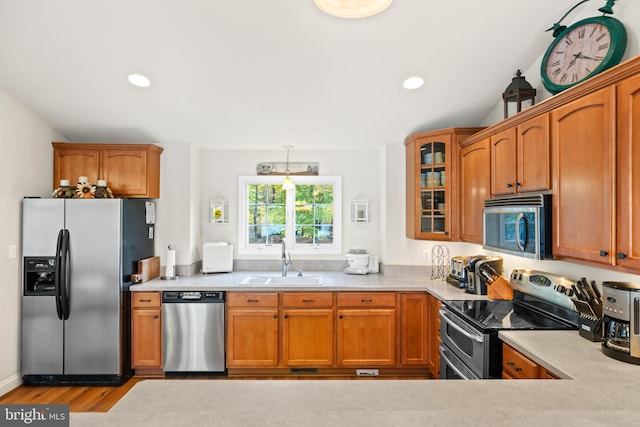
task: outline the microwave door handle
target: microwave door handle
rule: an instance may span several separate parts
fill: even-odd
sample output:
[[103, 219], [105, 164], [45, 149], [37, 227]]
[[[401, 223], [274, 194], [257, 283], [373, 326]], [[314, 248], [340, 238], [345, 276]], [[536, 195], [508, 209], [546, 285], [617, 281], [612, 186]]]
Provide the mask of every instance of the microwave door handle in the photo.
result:
[[[526, 240], [528, 234], [528, 230], [527, 229], [528, 225], [526, 221], [525, 215], [522, 211], [518, 216], [516, 222], [516, 243], [519, 249], [523, 252], [525, 252]], [[522, 221], [524, 223], [525, 231], [524, 241], [522, 242], [521, 243], [520, 236], [520, 227]]]
[[445, 321], [445, 323], [446, 323], [455, 329], [466, 337], [480, 343], [482, 343], [484, 338], [473, 335], [463, 329], [452, 320], [447, 314], [442, 311], [440, 311], [440, 313]]

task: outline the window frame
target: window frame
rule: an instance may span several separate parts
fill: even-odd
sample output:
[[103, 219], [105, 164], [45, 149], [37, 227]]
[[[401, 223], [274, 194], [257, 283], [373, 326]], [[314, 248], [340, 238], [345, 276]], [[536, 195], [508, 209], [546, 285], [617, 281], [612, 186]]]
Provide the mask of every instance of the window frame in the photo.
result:
[[[286, 238], [287, 250], [294, 254], [342, 254], [342, 176], [316, 176], [296, 175], [291, 177], [296, 185], [333, 185], [333, 244], [305, 245], [296, 245], [295, 239]], [[270, 254], [281, 255], [281, 244], [248, 244], [248, 203], [247, 184], [282, 184], [284, 177], [277, 175], [258, 175], [256, 176], [239, 176], [238, 195], [238, 247], [238, 254], [247, 255]], [[287, 236], [295, 235], [295, 190], [286, 190], [286, 223], [285, 227]]]

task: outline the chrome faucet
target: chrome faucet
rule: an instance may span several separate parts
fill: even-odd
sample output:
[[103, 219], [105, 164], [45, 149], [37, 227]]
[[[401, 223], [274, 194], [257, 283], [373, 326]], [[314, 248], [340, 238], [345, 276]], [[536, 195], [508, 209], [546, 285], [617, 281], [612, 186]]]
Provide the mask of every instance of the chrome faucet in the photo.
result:
[[282, 262], [282, 277], [286, 277], [287, 275], [289, 266], [292, 264], [290, 253], [289, 254], [289, 258], [287, 261], [286, 246], [286, 242], [285, 238], [281, 238], [282, 248], [282, 252], [281, 256]]

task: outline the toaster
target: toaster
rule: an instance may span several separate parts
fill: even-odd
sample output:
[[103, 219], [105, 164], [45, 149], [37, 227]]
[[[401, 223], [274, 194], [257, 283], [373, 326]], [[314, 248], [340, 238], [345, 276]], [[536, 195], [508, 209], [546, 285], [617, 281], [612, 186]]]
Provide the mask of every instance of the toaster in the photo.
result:
[[468, 273], [467, 268], [470, 256], [455, 256], [451, 258], [450, 265], [450, 272], [446, 280], [450, 283], [460, 288], [466, 288], [468, 284]]

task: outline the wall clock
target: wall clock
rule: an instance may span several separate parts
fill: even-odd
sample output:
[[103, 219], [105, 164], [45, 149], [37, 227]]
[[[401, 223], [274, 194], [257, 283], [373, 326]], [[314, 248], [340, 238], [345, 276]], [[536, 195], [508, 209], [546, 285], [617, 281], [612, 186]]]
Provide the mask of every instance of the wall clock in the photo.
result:
[[556, 94], [585, 80], [619, 63], [624, 53], [627, 42], [627, 35], [624, 25], [615, 18], [604, 16], [585, 18], [575, 23], [557, 35], [543, 56], [541, 67], [541, 75], [544, 86], [552, 93]]

